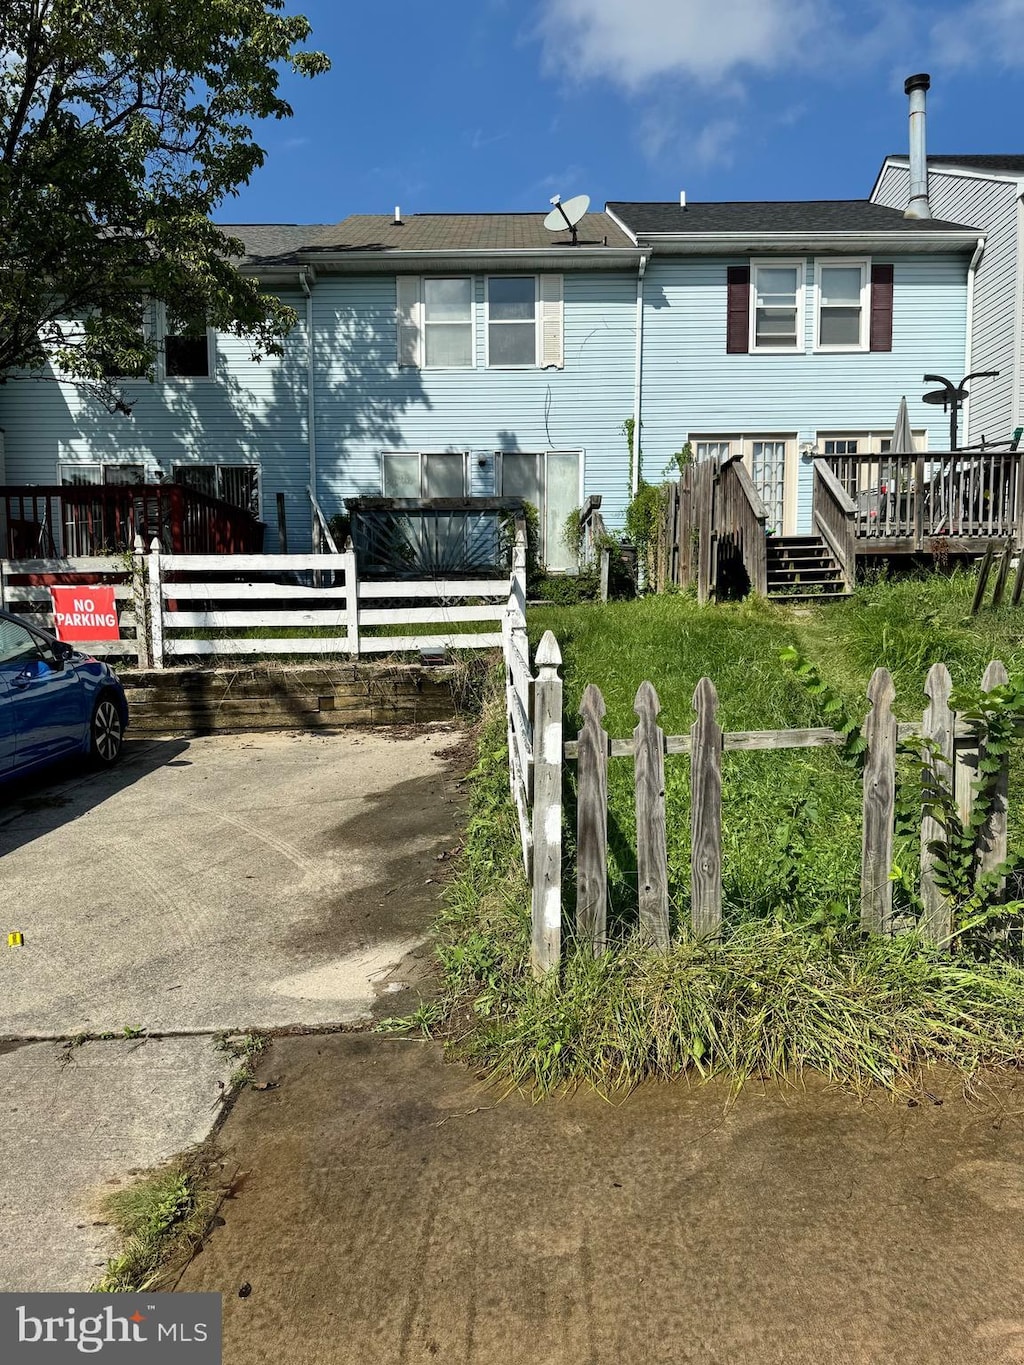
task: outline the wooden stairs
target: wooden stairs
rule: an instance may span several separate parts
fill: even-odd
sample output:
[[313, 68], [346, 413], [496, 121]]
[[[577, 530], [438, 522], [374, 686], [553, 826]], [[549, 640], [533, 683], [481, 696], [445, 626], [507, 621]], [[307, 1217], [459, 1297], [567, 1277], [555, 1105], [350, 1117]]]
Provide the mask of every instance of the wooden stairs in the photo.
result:
[[767, 541], [767, 594], [769, 599], [779, 601], [839, 599], [849, 596], [842, 568], [826, 541], [820, 536], [770, 536]]

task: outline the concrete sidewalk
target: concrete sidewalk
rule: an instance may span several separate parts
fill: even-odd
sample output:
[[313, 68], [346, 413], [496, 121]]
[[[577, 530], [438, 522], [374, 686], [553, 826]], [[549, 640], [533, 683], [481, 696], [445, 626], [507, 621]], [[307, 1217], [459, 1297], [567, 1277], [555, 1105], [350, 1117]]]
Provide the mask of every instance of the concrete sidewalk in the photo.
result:
[[93, 1042], [68, 1049], [49, 1043], [0, 1046], [0, 1291], [87, 1291], [99, 1278], [110, 1255], [117, 1249], [116, 1239], [104, 1222], [100, 1206], [104, 1196], [132, 1179], [129, 1173], [157, 1165], [206, 1138], [220, 1113], [222, 1090], [238, 1061], [215, 1049], [210, 1037]]
[[280, 1038], [261, 1069], [280, 1086], [243, 1094], [219, 1137], [249, 1176], [178, 1288], [224, 1293], [226, 1365], [399, 1365], [435, 1361], [450, 1365], [954, 1365], [999, 1365], [1024, 1359], [1024, 1084], [1010, 1077], [975, 1105], [955, 1091], [911, 1106], [879, 1098], [865, 1103], [819, 1086], [786, 1094], [748, 1089], [728, 1111], [724, 1087], [652, 1086], [613, 1106], [591, 1093], [538, 1104], [481, 1089], [466, 1069], [444, 1065], [435, 1045], [362, 1036]]

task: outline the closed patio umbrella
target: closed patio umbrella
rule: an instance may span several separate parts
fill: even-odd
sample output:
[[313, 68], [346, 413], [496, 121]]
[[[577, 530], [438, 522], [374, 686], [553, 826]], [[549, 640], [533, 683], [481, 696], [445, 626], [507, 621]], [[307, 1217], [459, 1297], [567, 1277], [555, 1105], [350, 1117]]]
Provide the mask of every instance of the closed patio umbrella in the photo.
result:
[[901, 399], [891, 441], [891, 453], [896, 454], [912, 454], [914, 449], [906, 397], [904, 395]]

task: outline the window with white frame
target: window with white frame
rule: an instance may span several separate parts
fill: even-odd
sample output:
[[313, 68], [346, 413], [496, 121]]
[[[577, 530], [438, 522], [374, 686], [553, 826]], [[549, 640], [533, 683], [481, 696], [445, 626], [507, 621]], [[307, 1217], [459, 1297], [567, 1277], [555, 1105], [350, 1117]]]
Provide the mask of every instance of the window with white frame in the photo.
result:
[[537, 363], [537, 281], [535, 276], [494, 276], [487, 279], [487, 364], [492, 367], [535, 367]]
[[396, 276], [397, 361], [400, 368], [475, 368], [479, 361], [474, 301], [482, 289], [486, 324], [483, 330], [483, 363], [496, 368], [564, 368], [564, 306], [563, 275], [545, 274], [522, 276], [466, 277]]
[[243, 509], [258, 519], [260, 515], [260, 471], [257, 465], [245, 465], [190, 464], [173, 466], [173, 479], [175, 483], [187, 486]]
[[789, 352], [803, 350], [803, 292], [804, 262], [800, 260], [751, 262], [751, 330], [750, 345], [752, 351]]
[[145, 469], [142, 463], [84, 462], [86, 463], [62, 463], [59, 467], [60, 483], [65, 486], [119, 486], [141, 484], [145, 482]]
[[838, 260], [817, 263], [817, 294], [816, 349], [828, 351], [862, 351], [867, 349], [869, 309], [868, 298], [870, 275], [869, 263], [865, 260]]
[[471, 368], [474, 362], [473, 331], [473, 291], [471, 278], [428, 278], [423, 279], [423, 304], [424, 366], [430, 368]]
[[468, 453], [464, 451], [419, 452], [384, 452], [382, 456], [382, 490], [385, 497], [420, 499], [465, 497], [467, 492], [467, 469]]
[[[824, 456], [885, 455], [891, 452], [892, 431], [886, 433], [867, 431], [843, 433], [819, 433], [814, 447]], [[915, 451], [924, 451], [926, 447], [926, 433], [924, 428], [911, 432]]]
[[169, 379], [186, 378], [208, 378], [213, 374], [212, 353], [212, 333], [204, 326], [179, 318], [165, 309], [163, 325], [163, 353], [164, 377]]
[[728, 459], [731, 454], [731, 443], [729, 439], [716, 440], [696, 440], [692, 442], [695, 454], [695, 458], [698, 462], [709, 459], [723, 460]]

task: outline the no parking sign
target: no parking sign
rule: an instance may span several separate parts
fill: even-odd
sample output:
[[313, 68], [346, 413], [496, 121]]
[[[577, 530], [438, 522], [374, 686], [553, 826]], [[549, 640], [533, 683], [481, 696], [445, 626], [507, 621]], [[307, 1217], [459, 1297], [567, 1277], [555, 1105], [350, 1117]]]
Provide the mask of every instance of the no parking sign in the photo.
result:
[[114, 587], [101, 585], [81, 586], [54, 586], [50, 588], [56, 637], [63, 642], [88, 642], [120, 639]]

